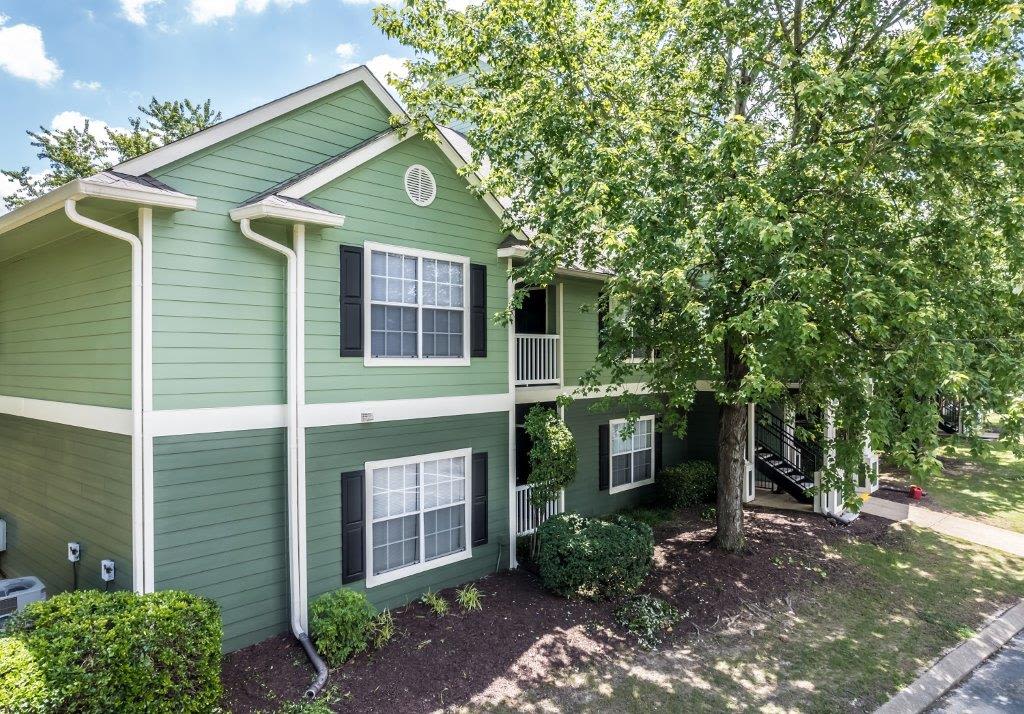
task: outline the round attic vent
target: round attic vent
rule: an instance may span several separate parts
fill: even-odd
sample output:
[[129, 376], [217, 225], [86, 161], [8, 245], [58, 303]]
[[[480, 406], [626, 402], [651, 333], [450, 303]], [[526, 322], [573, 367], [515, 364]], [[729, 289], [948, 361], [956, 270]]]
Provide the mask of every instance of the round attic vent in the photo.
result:
[[412, 165], [407, 170], [404, 177], [405, 189], [411, 201], [420, 206], [426, 206], [432, 203], [436, 195], [436, 184], [433, 176], [427, 168], [421, 165]]

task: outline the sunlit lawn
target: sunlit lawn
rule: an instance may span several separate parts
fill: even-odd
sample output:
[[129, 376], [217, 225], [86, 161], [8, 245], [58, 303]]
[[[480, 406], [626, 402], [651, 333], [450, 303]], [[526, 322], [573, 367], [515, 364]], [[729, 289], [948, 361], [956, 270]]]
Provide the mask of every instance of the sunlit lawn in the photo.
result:
[[925, 489], [940, 506], [999, 527], [1024, 532], [1024, 461], [1018, 459], [1004, 446], [992, 446], [989, 452], [979, 456], [972, 456], [965, 446], [952, 439], [938, 450], [938, 455], [947, 457], [941, 476], [929, 478], [924, 485]]
[[642, 712], [652, 710], [699, 712], [739, 711], [794, 712], [870, 711], [906, 684], [951, 646], [970, 636], [988, 614], [1024, 595], [1024, 561], [928, 532], [900, 526], [883, 545], [855, 542], [840, 546], [841, 554], [858, 565], [859, 575], [842, 583], [825, 582], [791, 601], [792, 611], [783, 604], [769, 610], [748, 612], [730, 625], [654, 653], [635, 653], [614, 662], [577, 671], [553, 673], [549, 681], [491, 709], [497, 710]]

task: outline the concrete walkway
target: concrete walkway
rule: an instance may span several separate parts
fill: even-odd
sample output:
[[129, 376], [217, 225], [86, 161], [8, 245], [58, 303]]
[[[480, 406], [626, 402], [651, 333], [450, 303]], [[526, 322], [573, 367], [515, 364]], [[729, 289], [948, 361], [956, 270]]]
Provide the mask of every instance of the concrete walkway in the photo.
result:
[[1024, 534], [1003, 529], [955, 515], [940, 512], [907, 503], [899, 503], [874, 496], [866, 499], [860, 512], [896, 521], [906, 522], [957, 538], [1019, 556], [1024, 557]]

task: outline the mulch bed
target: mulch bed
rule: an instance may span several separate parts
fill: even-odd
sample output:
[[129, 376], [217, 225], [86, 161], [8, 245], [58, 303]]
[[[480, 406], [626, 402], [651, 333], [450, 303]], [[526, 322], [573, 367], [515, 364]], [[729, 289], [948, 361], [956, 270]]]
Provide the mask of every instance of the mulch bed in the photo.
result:
[[[333, 672], [328, 685], [338, 711], [418, 713], [467, 704], [476, 694], [504, 686], [528, 688], [557, 669], [572, 668], [610, 659], [638, 646], [630, 634], [613, 625], [614, 604], [567, 600], [545, 592], [535, 576], [523, 569], [484, 577], [475, 583], [484, 596], [482, 612], [460, 613], [451, 592], [443, 593], [453, 605], [453, 613], [439, 619], [418, 602], [393, 612], [397, 630], [395, 638], [381, 651], [360, 655]], [[703, 632], [748, 605], [765, 604], [795, 593], [827, 578], [833, 586], [852, 576], [851, 566], [825, 554], [826, 546], [850, 538], [882, 539], [889, 524], [866, 514], [844, 528], [812, 514], [751, 508], [746, 511], [747, 553], [727, 555], [708, 545], [714, 525], [698, 519], [695, 513], [682, 512], [672, 521], [656, 528], [655, 566], [643, 589], [671, 602], [686, 616], [667, 638], [677, 642]], [[228, 655], [223, 663], [224, 707], [233, 712], [272, 711], [284, 702], [298, 700], [313, 675], [302, 650], [291, 637], [282, 635]]]

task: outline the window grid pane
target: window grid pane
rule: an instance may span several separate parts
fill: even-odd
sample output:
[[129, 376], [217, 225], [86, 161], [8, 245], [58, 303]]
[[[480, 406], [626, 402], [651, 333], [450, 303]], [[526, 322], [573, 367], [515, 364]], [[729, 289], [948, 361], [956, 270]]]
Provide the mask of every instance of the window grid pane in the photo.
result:
[[[370, 251], [370, 356], [387, 358], [464, 358], [465, 352], [464, 312], [465, 306], [465, 273], [463, 264], [434, 258], [422, 258], [384, 251]], [[419, 343], [422, 329], [422, 347]], [[422, 319], [422, 328], [417, 324]]]
[[[466, 501], [467, 459], [463, 456], [425, 461], [418, 461], [373, 469], [371, 473], [372, 489], [372, 567], [375, 575], [425, 562], [463, 551], [466, 547]], [[420, 552], [420, 532], [421, 514], [422, 518], [423, 553]]]
[[632, 435], [628, 437], [624, 435], [626, 423], [611, 424], [612, 478], [611, 486], [616, 487], [624, 486], [653, 478], [653, 419], [641, 419], [636, 422]]

